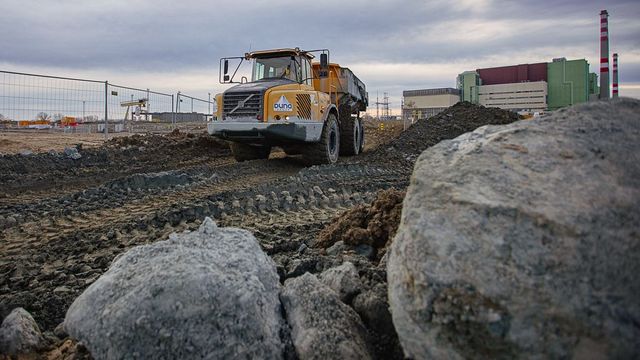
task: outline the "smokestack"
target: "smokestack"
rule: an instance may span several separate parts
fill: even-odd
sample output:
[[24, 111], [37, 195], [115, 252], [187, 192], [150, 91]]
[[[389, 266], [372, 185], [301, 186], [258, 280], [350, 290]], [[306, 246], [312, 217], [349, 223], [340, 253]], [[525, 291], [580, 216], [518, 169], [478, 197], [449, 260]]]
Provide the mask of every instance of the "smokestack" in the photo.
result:
[[602, 10], [600, 14], [601, 32], [601, 48], [600, 71], [600, 99], [609, 99], [610, 95], [609, 82], [609, 47], [608, 24], [608, 13], [606, 10]]
[[613, 93], [613, 98], [618, 98], [618, 54], [614, 52], [613, 57], [613, 81], [612, 85]]

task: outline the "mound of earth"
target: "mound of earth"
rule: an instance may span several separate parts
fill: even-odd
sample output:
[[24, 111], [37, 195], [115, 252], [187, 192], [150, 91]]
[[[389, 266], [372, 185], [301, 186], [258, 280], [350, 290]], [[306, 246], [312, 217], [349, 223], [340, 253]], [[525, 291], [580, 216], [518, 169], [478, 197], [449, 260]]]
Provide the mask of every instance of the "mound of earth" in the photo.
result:
[[439, 114], [430, 118], [419, 120], [394, 139], [365, 156], [370, 159], [380, 160], [399, 159], [413, 163], [421, 152], [445, 139], [451, 139], [485, 125], [497, 125], [511, 123], [518, 120], [518, 115], [513, 112], [496, 108], [490, 108], [465, 102], [460, 102], [443, 111]]
[[321, 231], [313, 246], [327, 248], [342, 240], [347, 245], [356, 246], [365, 244], [377, 249], [386, 248], [397, 231], [400, 219], [405, 192], [394, 189], [386, 189], [378, 192], [372, 203], [367, 205], [359, 205], [345, 212], [330, 222], [328, 226]]
[[151, 134], [112, 138], [99, 147], [84, 149], [79, 145], [74, 153], [77, 156], [69, 156], [64, 153], [51, 152], [26, 155], [14, 154], [0, 156], [0, 181], [3, 185], [0, 191], [0, 198], [27, 192], [45, 192], [54, 189], [58, 192], [87, 184], [97, 186], [107, 181], [131, 174], [143, 172], [150, 173], [209, 162], [212, 158], [230, 155], [228, 144], [205, 133], [197, 134], [174, 132], [167, 135], [157, 135]]
[[211, 148], [228, 149], [228, 143], [211, 136], [205, 132], [197, 134], [181, 132], [178, 128], [170, 133], [165, 135], [151, 134], [136, 134], [125, 137], [115, 137], [105, 142], [104, 146], [108, 148], [125, 149], [137, 147], [142, 147], [149, 150], [158, 150], [163, 151], [168, 148], [180, 149], [197, 148], [213, 149]]

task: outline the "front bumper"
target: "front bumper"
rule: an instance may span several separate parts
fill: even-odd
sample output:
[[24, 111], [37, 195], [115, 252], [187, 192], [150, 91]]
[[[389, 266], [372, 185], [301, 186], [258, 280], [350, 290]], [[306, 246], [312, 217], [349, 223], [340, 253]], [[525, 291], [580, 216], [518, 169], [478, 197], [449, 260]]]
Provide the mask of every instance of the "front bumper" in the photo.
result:
[[277, 122], [254, 122], [232, 121], [215, 121], [208, 124], [208, 130], [209, 134], [223, 139], [244, 142], [315, 142], [319, 141], [322, 133], [323, 123], [315, 121]]

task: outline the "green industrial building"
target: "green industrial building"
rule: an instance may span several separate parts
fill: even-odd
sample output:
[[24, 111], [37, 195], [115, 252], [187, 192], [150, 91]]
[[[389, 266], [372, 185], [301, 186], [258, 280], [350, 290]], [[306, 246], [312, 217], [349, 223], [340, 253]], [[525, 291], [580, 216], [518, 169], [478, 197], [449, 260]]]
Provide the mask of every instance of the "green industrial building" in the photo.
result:
[[482, 85], [479, 75], [476, 71], [466, 71], [459, 75], [457, 81], [457, 86], [460, 91], [460, 97], [461, 101], [465, 101], [473, 103], [477, 103], [478, 97], [478, 86]]
[[590, 84], [589, 65], [587, 61], [583, 59], [575, 60], [567, 60], [563, 58], [561, 59], [554, 59], [554, 61], [547, 64], [548, 88], [548, 95], [547, 100], [548, 110], [553, 110], [572, 105], [589, 101]]
[[589, 64], [585, 59], [569, 60], [558, 58], [549, 63], [526, 64], [476, 70], [463, 72], [457, 77], [457, 86], [460, 91], [460, 99], [485, 106], [494, 106], [514, 110], [527, 110], [531, 111], [552, 110], [597, 99], [599, 93], [598, 78], [595, 73], [589, 73]]

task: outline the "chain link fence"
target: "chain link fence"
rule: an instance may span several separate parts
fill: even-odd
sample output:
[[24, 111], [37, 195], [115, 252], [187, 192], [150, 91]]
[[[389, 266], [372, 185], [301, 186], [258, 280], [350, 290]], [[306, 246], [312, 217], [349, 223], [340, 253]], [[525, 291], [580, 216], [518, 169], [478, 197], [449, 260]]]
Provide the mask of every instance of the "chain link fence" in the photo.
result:
[[205, 129], [207, 121], [211, 121], [216, 109], [215, 100], [203, 99], [178, 92], [174, 95], [150, 90], [113, 84], [106, 81], [62, 77], [5, 71], [0, 70], [0, 130], [15, 131], [34, 129], [75, 133], [105, 133], [168, 132], [176, 128], [187, 131], [197, 131]]
[[176, 124], [183, 128], [193, 131], [205, 130], [207, 122], [212, 121], [213, 116], [216, 112], [216, 103], [210, 99], [211, 95], [209, 93], [209, 99], [203, 99], [178, 92], [176, 99], [176, 115], [175, 120]]

